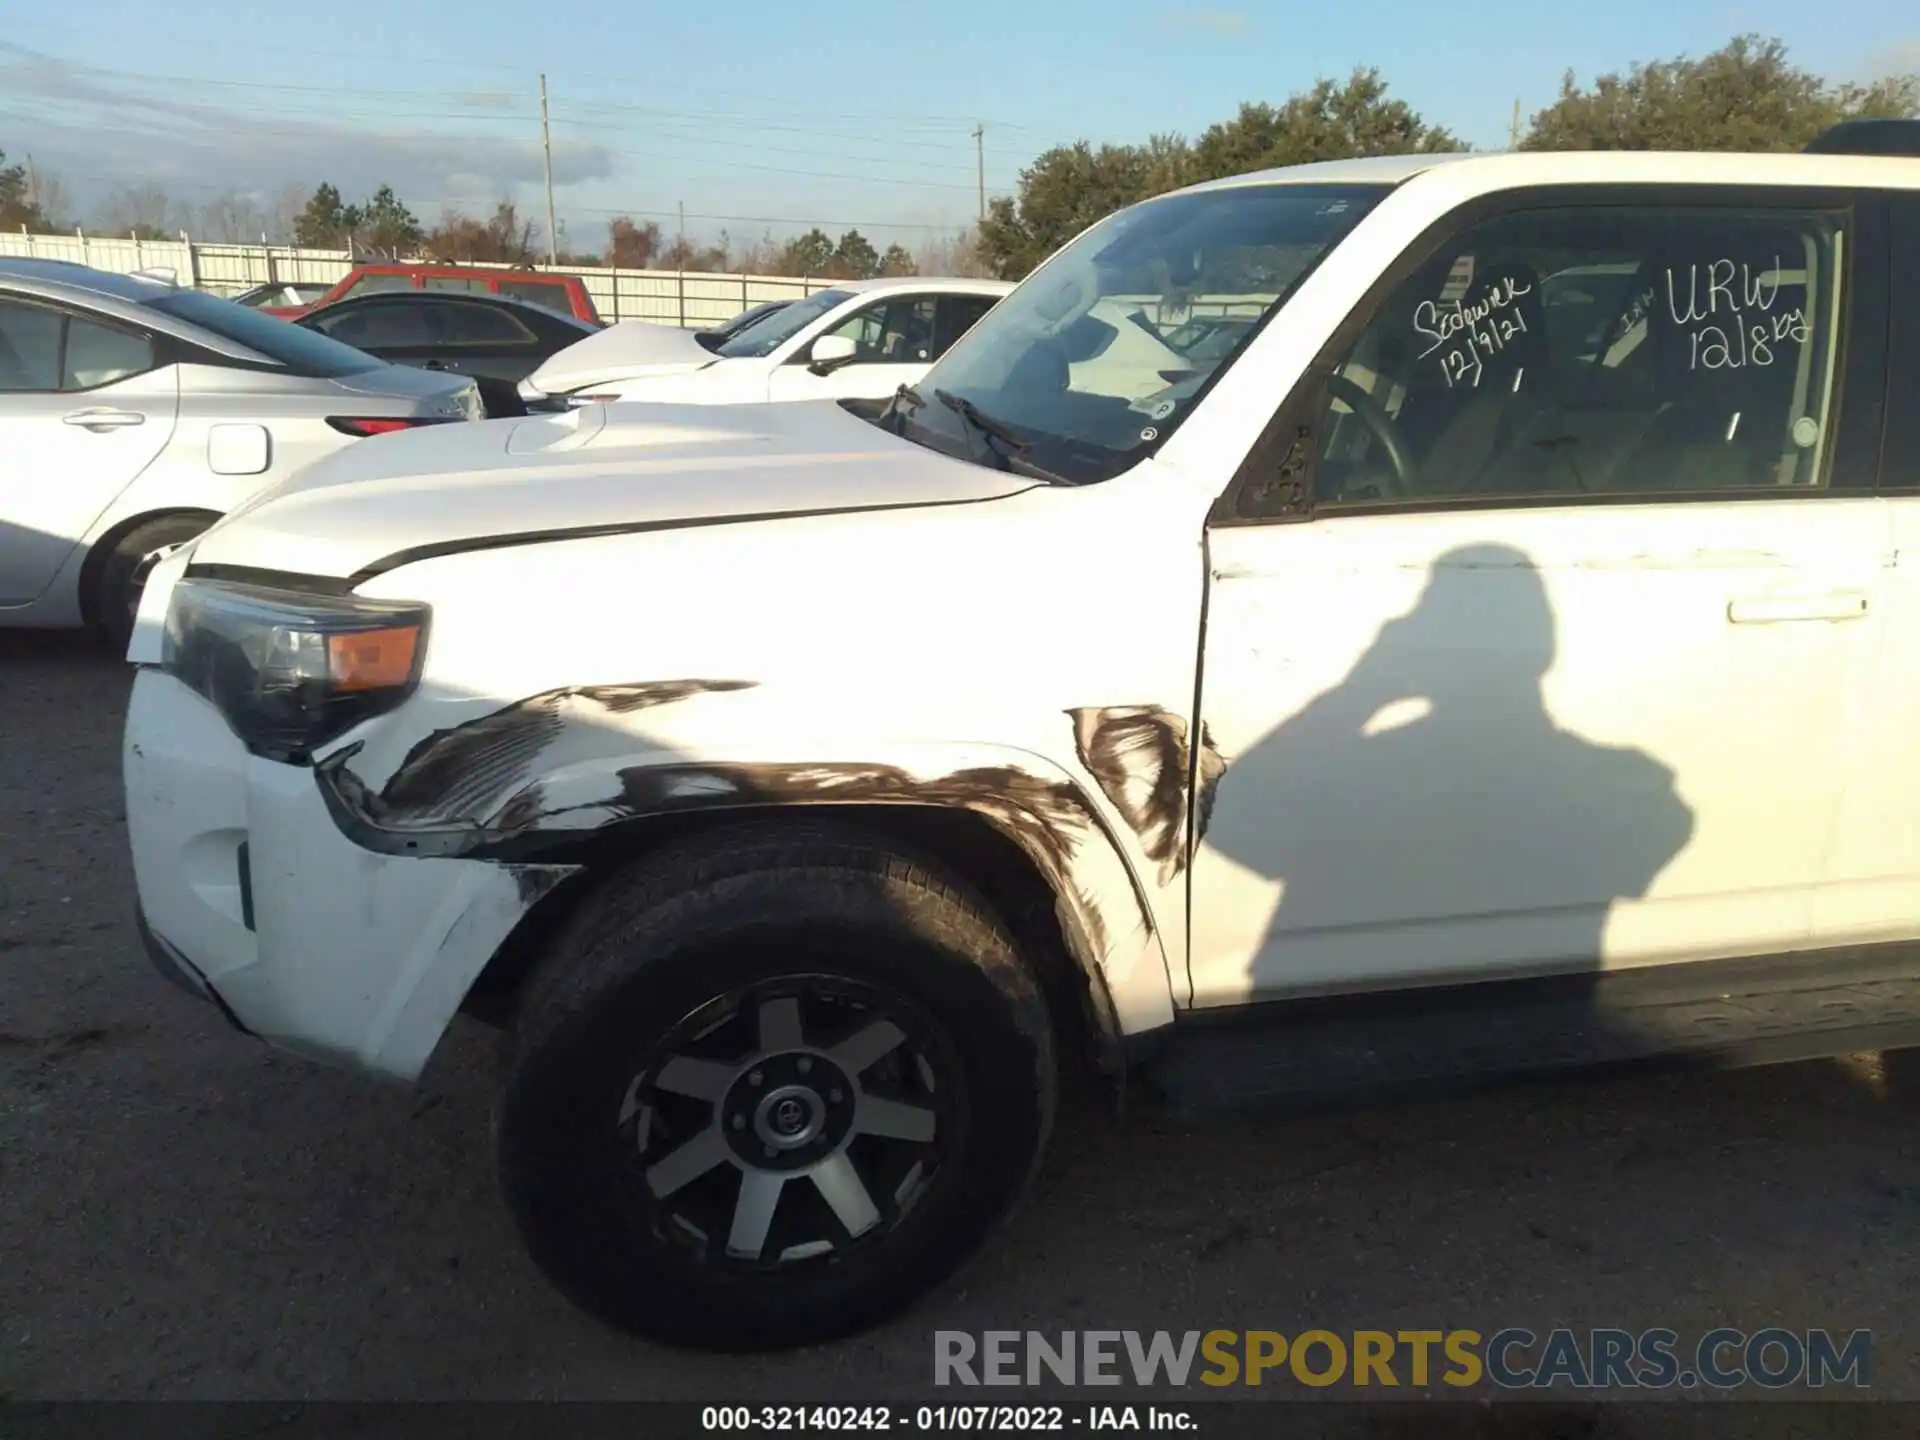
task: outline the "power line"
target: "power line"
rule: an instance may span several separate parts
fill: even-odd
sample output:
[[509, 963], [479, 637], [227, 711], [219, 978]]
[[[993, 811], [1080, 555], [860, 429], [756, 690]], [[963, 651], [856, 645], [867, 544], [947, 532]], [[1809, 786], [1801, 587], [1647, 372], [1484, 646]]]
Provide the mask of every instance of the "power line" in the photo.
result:
[[[976, 167], [973, 163], [936, 162], [901, 156], [869, 155], [836, 150], [824, 156], [821, 150], [766, 145], [751, 141], [731, 140], [678, 131], [655, 130], [650, 138], [683, 141], [690, 145], [752, 150], [757, 153], [790, 155], [866, 163], [911, 165], [922, 170], [939, 170], [974, 174]], [[567, 128], [586, 134], [620, 133], [586, 128], [569, 121], [564, 122]]]
[[[457, 101], [463, 91], [328, 86], [249, 80], [227, 80], [100, 67], [86, 61], [46, 55], [7, 41], [0, 41], [0, 51], [47, 59], [73, 67], [81, 75], [147, 83], [325, 94], [356, 95], [366, 98], [451, 97]], [[883, 121], [892, 127], [915, 122], [945, 126], [977, 123], [968, 117], [890, 112], [829, 112], [838, 118]], [[441, 65], [525, 75], [524, 67], [397, 56], [388, 52], [384, 58], [410, 64]], [[293, 53], [305, 58], [323, 57], [348, 58], [365, 63], [366, 52], [334, 52], [303, 49], [296, 51], [255, 46], [228, 46], [243, 51], [250, 48], [261, 53]], [[571, 77], [601, 79], [629, 88], [634, 82], [634, 76], [577, 71]], [[765, 92], [704, 86], [697, 87], [702, 94], [735, 94], [766, 100]], [[999, 128], [1045, 134], [1039, 128], [1003, 121], [992, 121]], [[683, 111], [677, 113], [700, 118], [717, 118], [729, 112]], [[621, 106], [613, 102], [591, 102], [615, 109], [645, 110], [650, 107]], [[694, 88], [653, 82], [653, 89], [684, 90]], [[570, 78], [560, 72], [551, 72], [556, 79]], [[737, 118], [755, 119], [760, 117], [748, 115]]]

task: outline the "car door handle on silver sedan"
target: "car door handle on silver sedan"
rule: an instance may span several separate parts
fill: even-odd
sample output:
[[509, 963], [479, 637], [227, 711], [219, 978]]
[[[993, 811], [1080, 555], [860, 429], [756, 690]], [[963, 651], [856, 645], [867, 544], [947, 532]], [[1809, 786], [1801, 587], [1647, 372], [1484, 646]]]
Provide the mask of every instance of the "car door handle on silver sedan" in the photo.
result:
[[1758, 596], [1731, 600], [1728, 606], [1728, 620], [1734, 624], [1764, 624], [1806, 621], [1840, 621], [1863, 618], [1868, 611], [1868, 598], [1863, 592], [1843, 590], [1810, 595]]
[[96, 407], [71, 412], [62, 417], [65, 424], [84, 428], [99, 433], [144, 424], [146, 417], [140, 413], [102, 407]]

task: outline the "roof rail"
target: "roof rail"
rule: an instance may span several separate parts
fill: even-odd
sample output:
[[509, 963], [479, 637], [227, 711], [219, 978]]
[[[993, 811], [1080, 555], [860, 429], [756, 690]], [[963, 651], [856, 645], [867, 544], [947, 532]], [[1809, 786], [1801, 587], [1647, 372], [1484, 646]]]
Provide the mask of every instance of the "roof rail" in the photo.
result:
[[1842, 122], [1828, 128], [1806, 146], [1801, 153], [1920, 157], [1920, 119], [1864, 118]]

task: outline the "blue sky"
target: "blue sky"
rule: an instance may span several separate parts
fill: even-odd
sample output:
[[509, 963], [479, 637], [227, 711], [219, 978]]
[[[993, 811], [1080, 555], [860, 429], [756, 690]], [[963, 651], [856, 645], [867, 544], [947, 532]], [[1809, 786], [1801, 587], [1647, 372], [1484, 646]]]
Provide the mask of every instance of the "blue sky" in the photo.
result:
[[1554, 9], [1510, 0], [1376, 0], [1372, 5], [977, 0], [936, 9], [855, 0], [807, 5], [533, 7], [520, 0], [338, 0], [313, 10], [216, 0], [169, 8], [144, 0], [70, 0], [57, 7], [0, 2], [0, 148], [56, 174], [82, 209], [116, 187], [154, 182], [189, 200], [232, 188], [258, 194], [332, 178], [352, 195], [388, 179], [430, 221], [447, 205], [481, 210], [502, 192], [540, 209], [537, 75], [548, 74], [560, 211], [567, 235], [591, 245], [616, 210], [658, 218], [670, 232], [684, 204], [690, 234], [791, 234], [798, 222], [859, 226], [884, 244], [963, 225], [975, 210], [973, 121], [984, 121], [989, 193], [1010, 192], [1021, 164], [1054, 142], [1140, 139], [1157, 130], [1196, 133], [1246, 100], [1278, 101], [1317, 78], [1376, 64], [1399, 96], [1480, 146], [1502, 146], [1515, 99], [1528, 111], [1549, 102], [1569, 65], [1583, 78], [1639, 60], [1708, 51], [1742, 30], [1781, 37], [1799, 62], [1836, 79], [1920, 68], [1920, 12], [1907, 0], [1746, 0], [1732, 6], [1629, 0]]

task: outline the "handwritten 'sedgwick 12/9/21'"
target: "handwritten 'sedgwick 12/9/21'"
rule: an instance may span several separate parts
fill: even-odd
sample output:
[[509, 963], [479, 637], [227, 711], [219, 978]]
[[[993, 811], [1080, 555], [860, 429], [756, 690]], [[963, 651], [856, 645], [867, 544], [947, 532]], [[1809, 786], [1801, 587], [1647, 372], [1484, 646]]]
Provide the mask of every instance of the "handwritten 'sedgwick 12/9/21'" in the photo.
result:
[[1499, 353], [1518, 335], [1528, 331], [1526, 318], [1515, 302], [1533, 288], [1505, 276], [1491, 284], [1481, 298], [1470, 304], [1443, 304], [1430, 300], [1421, 302], [1414, 313], [1414, 330], [1430, 342], [1417, 358], [1423, 359], [1445, 349], [1439, 360], [1448, 388], [1464, 383], [1477, 388], [1487, 359]]
[[[1775, 311], [1783, 280], [1780, 258], [1775, 256], [1771, 267], [1755, 274], [1752, 266], [1725, 258], [1685, 267], [1684, 304], [1678, 266], [1666, 269], [1667, 309], [1675, 325], [1689, 332], [1689, 370], [1714, 370], [1769, 366], [1776, 360], [1776, 345], [1805, 343], [1808, 332], [1803, 307]], [[1734, 289], [1736, 274], [1741, 284]]]

